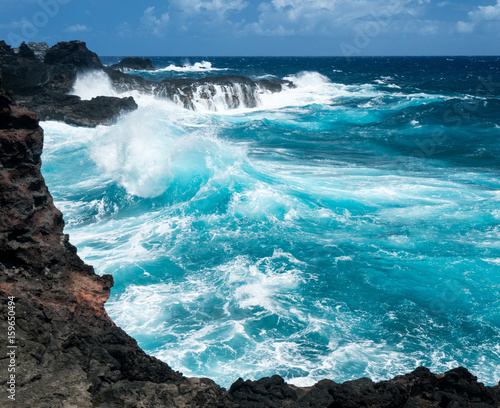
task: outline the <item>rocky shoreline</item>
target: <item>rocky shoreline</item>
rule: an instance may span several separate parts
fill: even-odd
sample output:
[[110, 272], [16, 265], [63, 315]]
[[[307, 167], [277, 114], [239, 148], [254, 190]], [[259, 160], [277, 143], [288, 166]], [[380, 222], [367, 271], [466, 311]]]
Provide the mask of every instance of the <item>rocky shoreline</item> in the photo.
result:
[[187, 79], [167, 80], [157, 83], [124, 72], [134, 70], [154, 70], [151, 60], [138, 58], [126, 58], [119, 63], [108, 67], [103, 66], [97, 55], [88, 49], [83, 41], [60, 42], [50, 48], [44, 43], [22, 43], [18, 49], [14, 49], [0, 40], [0, 61], [5, 88], [13, 91], [18, 102], [23, 104], [37, 114], [40, 120], [55, 120], [78, 126], [94, 127], [101, 124], [112, 124], [120, 114], [132, 111], [138, 107], [133, 97], [105, 96], [98, 96], [90, 100], [83, 100], [78, 96], [70, 94], [78, 74], [93, 72], [103, 73], [108, 78], [117, 94], [130, 91], [137, 91], [173, 101], [187, 109], [194, 109], [197, 101], [207, 102], [213, 99], [215, 95], [221, 96], [228, 108], [246, 107], [251, 108], [256, 106], [259, 92], [279, 92], [285, 88], [294, 86], [290, 81], [280, 80], [265, 80], [253, 81], [247, 78], [236, 76], [227, 76], [194, 80]]
[[[64, 226], [63, 215], [55, 207], [40, 170], [44, 135], [36, 114], [14, 101], [14, 94], [0, 89], [0, 300], [1, 304], [0, 331], [7, 341], [9, 310], [15, 313], [14, 360], [14, 401], [4, 389], [2, 406], [49, 408], [176, 407], [307, 408], [354, 408], [358, 407], [389, 408], [423, 408], [500, 407], [500, 386], [486, 387], [464, 368], [456, 368], [443, 374], [433, 374], [423, 366], [408, 374], [377, 383], [365, 378], [340, 384], [325, 379], [312, 387], [300, 388], [287, 384], [278, 376], [252, 381], [239, 379], [227, 391], [206, 378], [187, 378], [164, 363], [142, 351], [134, 340], [112, 322], [104, 308], [114, 281], [110, 275], [99, 276], [78, 257], [76, 250], [63, 230]], [[76, 74], [74, 57], [62, 52], [53, 57], [57, 60], [66, 62], [49, 71], [50, 75], [60, 74], [59, 80], [66, 88], [48, 90], [56, 83], [46, 78], [43, 93], [56, 91], [61, 99], [59, 109], [65, 109], [68, 102], [60, 96], [71, 87]], [[20, 71], [17, 76], [10, 74], [9, 84], [16, 83], [24, 90], [17, 99], [23, 101], [37, 82], [29, 80], [23, 85]], [[4, 349], [0, 377], [3, 385], [12, 380], [8, 368], [13, 362]], [[9, 307], [9, 297], [13, 297], [15, 305]], [[28, 52], [22, 46], [18, 54]], [[44, 77], [27, 70], [37, 78]], [[58, 97], [48, 94], [52, 101]], [[4, 49], [0, 42], [0, 56]], [[34, 56], [34, 67], [39, 58]], [[90, 62], [94, 56], [87, 54]]]

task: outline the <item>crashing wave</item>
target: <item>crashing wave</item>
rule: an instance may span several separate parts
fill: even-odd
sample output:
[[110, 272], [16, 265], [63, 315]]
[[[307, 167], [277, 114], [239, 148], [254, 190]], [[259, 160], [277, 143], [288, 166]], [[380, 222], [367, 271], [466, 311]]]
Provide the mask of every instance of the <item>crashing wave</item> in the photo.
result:
[[267, 80], [253, 81], [247, 78], [238, 76], [226, 76], [214, 78], [206, 78], [199, 80], [190, 80], [186, 79], [176, 80], [168, 80], [160, 83], [154, 92], [155, 96], [166, 98], [187, 109], [202, 111], [222, 111], [230, 109], [243, 108], [255, 108], [261, 103], [260, 95], [267, 93], [275, 93], [294, 86], [291, 82], [282, 80]]
[[105, 69], [105, 71], [91, 71], [79, 75], [73, 87], [72, 93], [86, 99], [99, 95], [112, 95], [128, 93], [139, 93], [169, 100], [186, 109], [201, 111], [222, 111], [239, 108], [254, 108], [260, 105], [262, 95], [276, 93], [296, 87], [291, 80], [269, 79], [263, 79], [255, 81], [241, 76], [227, 76], [198, 79], [171, 79], [155, 83], [134, 75], [128, 75], [113, 69]]
[[223, 71], [228, 69], [226, 68], [217, 68], [213, 67], [211, 62], [207, 61], [200, 61], [202, 62], [197, 62], [192, 65], [188, 64], [182, 64], [184, 65], [176, 64], [171, 64], [164, 68], [159, 69], [156, 71], [163, 71], [186, 72], [200, 72], [219, 71]]

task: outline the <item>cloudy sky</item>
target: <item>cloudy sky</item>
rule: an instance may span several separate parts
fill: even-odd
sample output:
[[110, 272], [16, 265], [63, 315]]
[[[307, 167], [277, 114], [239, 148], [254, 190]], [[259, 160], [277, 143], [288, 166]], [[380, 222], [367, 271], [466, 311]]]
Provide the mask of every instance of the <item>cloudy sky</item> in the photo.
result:
[[101, 55], [233, 56], [238, 55], [280, 56], [285, 55], [325, 56], [390, 55], [500, 55], [500, 0], [255, 0], [0, 0], [0, 38], [16, 46], [22, 41], [45, 41], [52, 45], [59, 41], [78, 39], [86, 41], [90, 49]]

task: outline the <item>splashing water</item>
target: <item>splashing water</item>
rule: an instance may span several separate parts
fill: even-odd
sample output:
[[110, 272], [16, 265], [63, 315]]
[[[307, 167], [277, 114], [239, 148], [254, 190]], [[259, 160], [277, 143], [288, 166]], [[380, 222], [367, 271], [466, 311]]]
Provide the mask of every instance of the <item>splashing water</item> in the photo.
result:
[[78, 74], [70, 94], [79, 96], [83, 100], [89, 100], [98, 96], [117, 96], [117, 92], [113, 88], [112, 83], [108, 75], [104, 71], [96, 70], [88, 71]]
[[[411, 61], [363, 59], [352, 65], [341, 59], [246, 59], [216, 59], [211, 63], [251, 77], [267, 75], [292, 80], [297, 87], [278, 93], [259, 93], [257, 106], [232, 109], [216, 98], [199, 102], [193, 112], [171, 101], [134, 93], [140, 109], [121, 118], [115, 125], [90, 129], [76, 128], [54, 122], [43, 122], [46, 136], [42, 170], [57, 204], [65, 215], [67, 230], [80, 255], [100, 273], [113, 273], [115, 283], [106, 311], [146, 350], [187, 375], [206, 376], [227, 387], [239, 377], [256, 378], [277, 373], [296, 385], [310, 385], [324, 377], [340, 381], [368, 376], [375, 380], [386, 379], [424, 365], [438, 372], [463, 364], [488, 385], [500, 381], [500, 195], [499, 92], [477, 98], [472, 92], [480, 75], [500, 72], [499, 59], [450, 61], [417, 59]], [[114, 92], [105, 77], [93, 74], [78, 79], [73, 93], [86, 97]], [[468, 98], [477, 101], [477, 108], [458, 128], [444, 119], [447, 111]], [[465, 64], [478, 75], [467, 81], [460, 76]]]

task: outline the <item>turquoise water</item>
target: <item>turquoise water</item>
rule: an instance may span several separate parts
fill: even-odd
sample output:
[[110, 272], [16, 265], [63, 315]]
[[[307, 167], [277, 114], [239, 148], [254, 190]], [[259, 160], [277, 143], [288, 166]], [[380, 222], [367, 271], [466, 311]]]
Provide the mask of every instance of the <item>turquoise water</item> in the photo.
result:
[[[239, 74], [253, 78], [286, 77], [298, 86], [274, 95], [262, 94], [257, 109], [187, 111], [171, 102], [134, 93], [140, 109], [124, 116], [114, 125], [91, 129], [71, 127], [57, 122], [44, 122], [45, 146], [42, 171], [58, 206], [65, 214], [66, 228], [81, 257], [99, 273], [112, 273], [116, 282], [106, 307], [110, 316], [146, 350], [187, 375], [206, 376], [227, 387], [239, 377], [256, 378], [277, 373], [296, 385], [310, 385], [325, 377], [341, 381], [367, 376], [375, 380], [386, 379], [423, 365], [437, 372], [464, 365], [488, 385], [500, 381], [500, 58], [364, 58], [349, 60], [337, 58], [204, 58], [194, 59], [154, 58], [155, 65], [163, 70], [137, 73], [154, 80]], [[80, 78], [74, 93], [93, 95], [114, 93], [102, 74]]]

